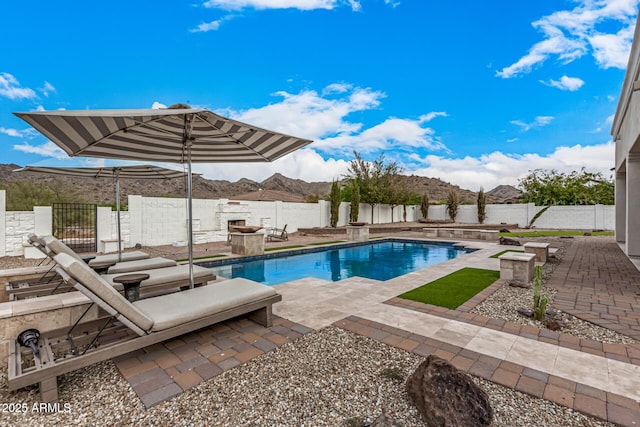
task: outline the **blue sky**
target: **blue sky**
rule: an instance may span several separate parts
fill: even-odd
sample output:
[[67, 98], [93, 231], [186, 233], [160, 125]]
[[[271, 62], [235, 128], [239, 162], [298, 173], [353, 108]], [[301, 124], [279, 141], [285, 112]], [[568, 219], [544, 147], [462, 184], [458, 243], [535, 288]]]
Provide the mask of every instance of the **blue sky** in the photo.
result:
[[504, 0], [471, 1], [385, 0], [226, 0], [158, 2], [114, 0], [110, 2], [5, 2], [0, 8], [0, 130], [1, 163], [32, 164], [66, 164], [58, 148], [11, 113], [18, 111], [68, 109], [145, 108], [187, 103], [258, 125], [315, 140], [310, 146], [271, 164], [194, 165], [194, 170], [212, 179], [264, 179], [276, 172], [309, 181], [328, 181], [344, 173], [355, 149], [371, 161], [381, 153], [402, 165], [406, 173], [436, 177], [475, 191], [516, 182], [534, 168], [604, 172], [608, 177], [614, 164], [614, 147], [609, 133], [623, 81], [640, 0], [603, 0], [515, 2]]

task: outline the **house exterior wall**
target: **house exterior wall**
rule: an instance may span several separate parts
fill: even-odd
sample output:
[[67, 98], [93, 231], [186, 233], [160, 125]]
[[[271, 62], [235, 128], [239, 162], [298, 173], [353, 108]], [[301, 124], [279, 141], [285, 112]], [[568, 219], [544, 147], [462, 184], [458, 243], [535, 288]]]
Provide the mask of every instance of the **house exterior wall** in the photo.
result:
[[640, 27], [637, 22], [625, 77], [622, 86], [621, 94], [614, 118], [611, 134], [615, 143], [615, 184], [616, 210], [615, 214], [616, 222], [616, 240], [631, 259], [640, 259], [640, 119], [640, 82], [638, 78], [640, 71]]

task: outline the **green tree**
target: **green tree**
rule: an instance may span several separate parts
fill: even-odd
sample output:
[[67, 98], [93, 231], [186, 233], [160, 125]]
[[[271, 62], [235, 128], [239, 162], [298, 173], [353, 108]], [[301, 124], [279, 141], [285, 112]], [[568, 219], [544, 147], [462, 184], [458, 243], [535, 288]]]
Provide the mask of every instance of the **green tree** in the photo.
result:
[[484, 192], [483, 187], [480, 187], [480, 189], [477, 196], [477, 217], [480, 224], [483, 224], [486, 218], [486, 195]]
[[7, 184], [5, 187], [7, 195], [7, 204], [6, 209], [10, 211], [32, 211], [34, 206], [50, 206], [54, 203], [80, 203], [85, 202], [83, 198], [70, 192], [66, 191], [60, 182], [56, 180], [47, 185], [30, 181], [18, 181]]
[[558, 172], [554, 170], [549, 171], [540, 169], [533, 170], [525, 177], [519, 180], [518, 187], [523, 191], [522, 202], [535, 204], [539, 206], [568, 205], [614, 204], [614, 185], [612, 179], [607, 179], [600, 173], [589, 173], [583, 168], [580, 172], [576, 171], [567, 174]]
[[360, 197], [360, 193], [359, 186], [356, 180], [351, 180], [351, 188], [350, 207], [349, 222], [357, 222], [359, 217]]
[[383, 193], [382, 203], [388, 204], [391, 209], [391, 222], [394, 223], [394, 211], [395, 207], [402, 205], [406, 206], [406, 203], [410, 196], [409, 189], [404, 184], [402, 175], [400, 175], [401, 170], [394, 161], [384, 167], [384, 171], [382, 177], [381, 182]]
[[335, 179], [332, 184], [330, 195], [330, 211], [331, 209], [330, 223], [331, 227], [336, 227], [338, 223], [339, 217], [339, 211], [341, 200], [341, 191], [339, 182]]
[[425, 220], [428, 218], [429, 202], [429, 196], [427, 192], [425, 192], [422, 196], [420, 204], [420, 208], [422, 216]]
[[377, 159], [372, 162], [366, 161], [354, 150], [354, 160], [351, 161], [347, 172], [347, 177], [356, 181], [360, 191], [361, 201], [371, 206], [371, 224], [373, 221], [374, 209], [376, 205], [383, 203], [389, 200], [389, 193], [384, 186], [389, 183], [390, 175], [398, 174], [402, 172], [395, 161], [385, 164], [384, 154], [381, 154]]
[[460, 203], [460, 198], [459, 193], [456, 188], [451, 187], [449, 190], [446, 203], [446, 210], [451, 220], [455, 222], [455, 221]]

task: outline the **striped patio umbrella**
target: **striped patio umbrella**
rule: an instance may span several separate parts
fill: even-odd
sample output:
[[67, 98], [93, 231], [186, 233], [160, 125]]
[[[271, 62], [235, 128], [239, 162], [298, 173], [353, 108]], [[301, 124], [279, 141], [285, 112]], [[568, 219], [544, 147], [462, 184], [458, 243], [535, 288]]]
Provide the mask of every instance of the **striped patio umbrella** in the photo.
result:
[[[264, 129], [218, 115], [206, 109], [192, 108], [183, 104], [177, 104], [166, 109], [116, 110], [75, 110], [38, 111], [14, 114], [24, 120], [60, 147], [70, 156], [77, 156], [188, 164], [188, 233], [190, 266], [193, 258], [191, 168], [191, 163], [269, 162], [284, 156], [310, 143], [308, 140]], [[193, 273], [190, 267], [191, 284], [193, 285]]]
[[26, 166], [22, 168], [14, 170], [14, 172], [29, 172], [49, 174], [90, 178], [110, 178], [115, 179], [117, 222], [118, 252], [118, 261], [121, 261], [122, 252], [121, 243], [120, 199], [120, 179], [167, 179], [184, 178], [187, 174], [184, 172], [170, 169], [154, 165], [124, 165], [122, 166], [94, 167], [58, 167], [36, 166]]

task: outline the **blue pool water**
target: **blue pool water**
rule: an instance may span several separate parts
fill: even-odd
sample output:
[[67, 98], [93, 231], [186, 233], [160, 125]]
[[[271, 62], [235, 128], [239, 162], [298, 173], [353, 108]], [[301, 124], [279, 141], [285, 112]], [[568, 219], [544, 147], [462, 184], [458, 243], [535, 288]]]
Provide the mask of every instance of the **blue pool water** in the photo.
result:
[[360, 245], [318, 249], [309, 253], [301, 253], [287, 256], [274, 254], [247, 261], [231, 263], [217, 262], [211, 267], [214, 274], [227, 278], [242, 277], [269, 285], [274, 285], [302, 278], [311, 277], [332, 281], [336, 281], [356, 276], [379, 280], [383, 281], [434, 265], [457, 257], [471, 251], [448, 243], [424, 243], [413, 241], [384, 241]]

